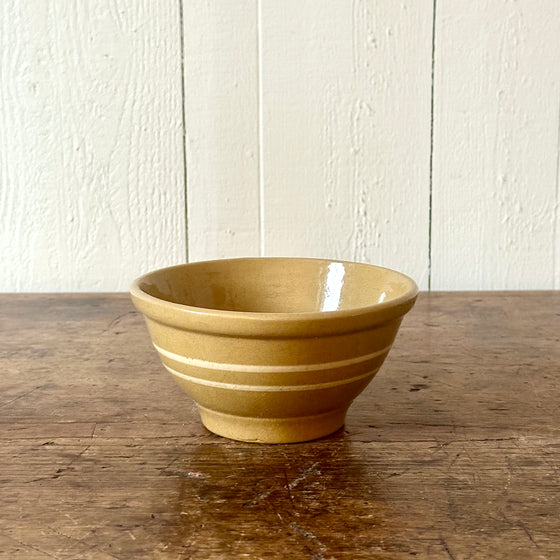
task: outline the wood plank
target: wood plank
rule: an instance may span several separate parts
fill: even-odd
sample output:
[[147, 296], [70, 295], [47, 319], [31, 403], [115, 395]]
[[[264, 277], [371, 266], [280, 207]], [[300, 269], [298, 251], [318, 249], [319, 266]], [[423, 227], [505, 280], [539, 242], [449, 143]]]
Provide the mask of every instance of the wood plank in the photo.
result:
[[[348, 424], [360, 432], [359, 438], [402, 439], [404, 430], [414, 426], [415, 434], [424, 442], [436, 428], [452, 434], [453, 426], [461, 428], [469, 438], [484, 439], [492, 429], [496, 438], [520, 434], [557, 434], [557, 426], [549, 421], [557, 409], [549, 397], [560, 391], [556, 372], [560, 358], [558, 335], [560, 331], [560, 296], [559, 292], [507, 293], [472, 293], [460, 294], [421, 294], [414, 309], [405, 319], [386, 364], [349, 413]], [[196, 438], [202, 435], [193, 403], [180, 391], [162, 366], [149, 340], [144, 323], [126, 295], [68, 295], [0, 295], [0, 358], [2, 362], [1, 423], [6, 421], [14, 439], [32, 436], [33, 425], [38, 438], [48, 438], [48, 425], [53, 437], [90, 437], [95, 425], [95, 437], [154, 437], [160, 429], [163, 436]], [[164, 402], [151, 398], [154, 393], [165, 394]], [[511, 395], [523, 395], [523, 399], [510, 399]]]
[[413, 311], [405, 319], [391, 354], [376, 379], [351, 407], [345, 428], [327, 438], [302, 444], [271, 446], [229, 441], [208, 433], [201, 425], [195, 408], [159, 364], [140, 315], [134, 311], [128, 295], [0, 295], [0, 557], [37, 558], [201, 559], [243, 557], [349, 559], [392, 558], [555, 558], [560, 552], [560, 426], [558, 369], [560, 362], [560, 292], [474, 293], [422, 293]]
[[232, 2], [225, 0], [210, 2], [195, 0], [183, 3], [184, 45], [184, 70], [187, 155], [189, 257], [191, 261], [234, 256], [255, 256], [260, 254], [258, 93], [257, 0], [243, 0]]
[[[411, 556], [445, 558], [448, 550], [456, 559], [476, 555], [495, 558], [524, 558], [553, 557], [558, 550], [559, 519], [557, 513], [559, 443], [530, 440], [505, 442], [359, 443], [332, 440], [321, 444], [293, 446], [208, 445], [203, 448], [168, 445], [131, 447], [115, 452], [95, 446], [69, 454], [67, 449], [57, 451], [56, 446], [35, 451], [10, 448], [26, 461], [27, 472], [8, 464], [0, 494], [5, 509], [0, 525], [2, 532], [28, 546], [65, 558], [87, 549], [124, 558], [173, 558], [186, 553], [191, 558], [226, 558], [259, 555], [280, 558], [288, 551], [295, 557], [350, 558], [405, 558]], [[20, 511], [33, 512], [22, 521]], [[44, 467], [39, 473], [32, 458]], [[43, 531], [30, 530], [32, 522]]]
[[125, 290], [135, 276], [150, 269], [185, 260], [184, 181], [181, 162], [183, 158], [181, 112], [180, 33], [177, 3], [156, 4], [148, 2], [102, 0], [94, 4], [7, 0], [0, 7], [1, 68], [0, 101], [0, 250], [4, 266], [0, 281], [0, 291], [46, 291]]
[[558, 136], [560, 86], [560, 5], [554, 0], [539, 3], [538, 9], [531, 1], [510, 2], [501, 0], [491, 3], [480, 1], [467, 4], [443, 2], [438, 4], [436, 39], [434, 139], [432, 268], [434, 289], [540, 289], [558, 286], [558, 272], [554, 270], [554, 252], [558, 250], [558, 230], [554, 231], [554, 223], [557, 212]]
[[262, 107], [263, 246], [265, 254], [316, 256], [371, 262], [399, 269], [413, 276], [425, 288], [428, 278], [430, 113], [432, 2], [375, 2], [357, 0], [353, 2], [263, 2], [261, 11]]

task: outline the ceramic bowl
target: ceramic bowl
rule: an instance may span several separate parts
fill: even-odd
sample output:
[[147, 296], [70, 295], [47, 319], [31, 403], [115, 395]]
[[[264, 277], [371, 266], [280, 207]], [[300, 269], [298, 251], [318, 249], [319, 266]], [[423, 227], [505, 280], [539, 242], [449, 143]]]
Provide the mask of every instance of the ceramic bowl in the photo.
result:
[[398, 272], [369, 264], [301, 258], [242, 258], [190, 263], [154, 271], [137, 279], [130, 288], [134, 304], [144, 316], [154, 345], [165, 367], [198, 406], [203, 424], [212, 432], [236, 440], [278, 443], [306, 441], [330, 434], [343, 426], [348, 407], [376, 374], [388, 354], [403, 317], [413, 306], [418, 290], [413, 280]]

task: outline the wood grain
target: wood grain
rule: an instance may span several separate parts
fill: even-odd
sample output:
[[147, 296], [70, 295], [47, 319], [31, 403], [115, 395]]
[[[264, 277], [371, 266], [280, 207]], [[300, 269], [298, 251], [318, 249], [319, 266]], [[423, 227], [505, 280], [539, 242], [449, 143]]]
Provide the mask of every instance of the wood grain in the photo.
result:
[[263, 245], [266, 254], [285, 255], [324, 256], [377, 263], [403, 270], [416, 278], [422, 287], [427, 286], [428, 272], [430, 115], [432, 2], [373, 2], [357, 0], [353, 2], [297, 2], [263, 3], [261, 12], [263, 199], [264, 230]]
[[256, 256], [260, 254], [259, 141], [257, 6], [256, 0], [206, 2], [202, 0], [184, 2], [185, 74], [185, 98], [188, 180], [188, 203], [189, 259], [197, 260], [239, 256]]
[[156, 358], [142, 320], [125, 295], [0, 295], [0, 509], [0, 558], [177, 559], [235, 558], [393, 559], [418, 558], [465, 559], [469, 558], [552, 559], [560, 555], [560, 416], [557, 404], [560, 394], [560, 292], [499, 293], [423, 293], [404, 322], [392, 352], [378, 376], [351, 408], [345, 428], [329, 438], [303, 444], [270, 446], [232, 442], [210, 434], [201, 426], [193, 404], [175, 385]]
[[477, 2], [466, 4], [447, 2], [438, 3], [436, 35], [434, 136], [432, 284], [435, 289], [542, 289], [558, 287], [558, 266], [555, 261], [560, 241], [558, 226], [558, 172], [560, 69], [556, 62], [560, 54], [560, 5], [553, 0], [539, 3], [538, 7], [530, 1], [510, 2], [503, 0], [495, 2]]
[[184, 185], [181, 110], [180, 30], [177, 3], [163, 3], [102, 0], [93, 4], [8, 0], [0, 5], [0, 74], [0, 253], [5, 266], [0, 279], [0, 291], [126, 290], [132, 278], [151, 269], [185, 259]]

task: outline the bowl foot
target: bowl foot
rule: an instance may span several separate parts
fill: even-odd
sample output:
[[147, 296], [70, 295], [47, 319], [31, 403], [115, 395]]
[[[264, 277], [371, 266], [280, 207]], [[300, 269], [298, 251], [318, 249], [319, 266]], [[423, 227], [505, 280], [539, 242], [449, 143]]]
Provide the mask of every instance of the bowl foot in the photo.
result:
[[292, 443], [308, 441], [329, 435], [343, 426], [347, 409], [339, 409], [312, 416], [289, 418], [265, 418], [237, 416], [215, 411], [198, 405], [202, 422], [207, 429], [216, 434], [231, 439], [250, 442], [267, 443]]

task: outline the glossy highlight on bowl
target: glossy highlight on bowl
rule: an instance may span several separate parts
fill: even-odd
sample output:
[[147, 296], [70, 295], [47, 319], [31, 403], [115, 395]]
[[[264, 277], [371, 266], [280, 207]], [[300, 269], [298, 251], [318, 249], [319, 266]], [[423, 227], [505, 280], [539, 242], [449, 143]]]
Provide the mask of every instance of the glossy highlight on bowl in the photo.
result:
[[271, 443], [301, 442], [325, 436], [342, 427], [349, 406], [376, 374], [389, 352], [403, 317], [414, 305], [418, 290], [414, 281], [399, 272], [368, 264], [305, 258], [261, 257], [195, 262], [158, 270], [138, 278], [131, 286], [132, 301], [144, 317], [154, 345], [164, 366], [198, 406], [203, 424], [212, 432], [232, 439]]

